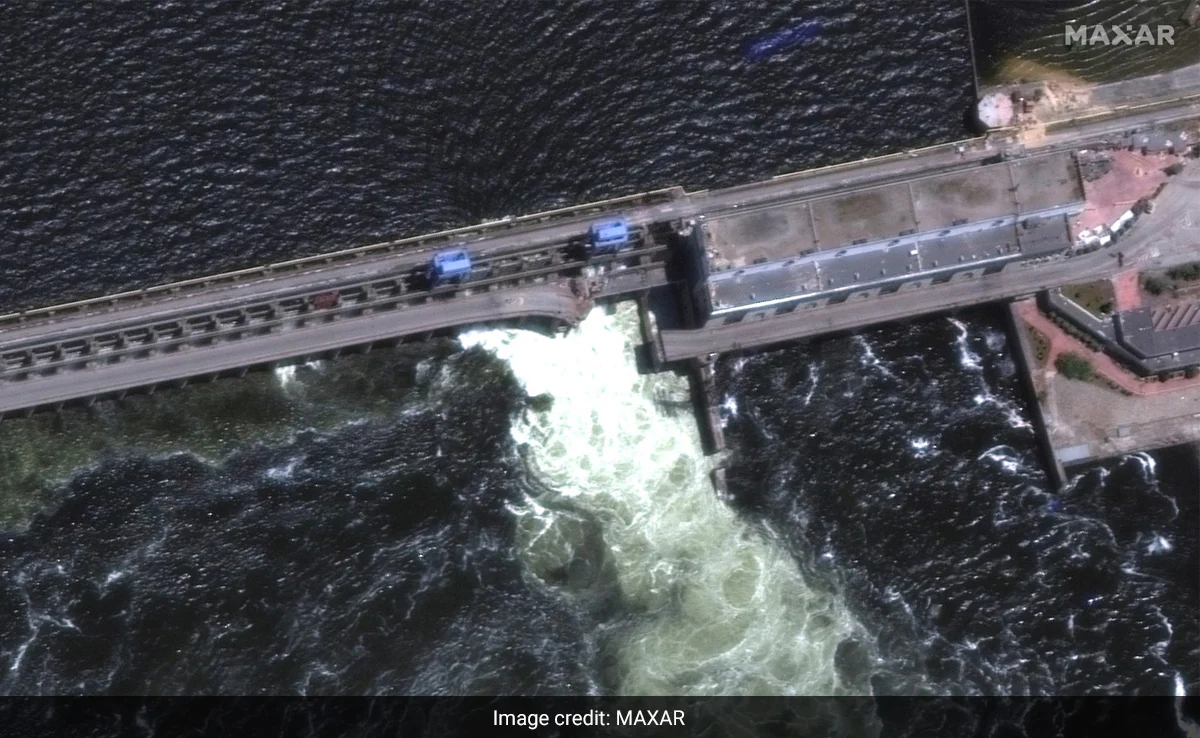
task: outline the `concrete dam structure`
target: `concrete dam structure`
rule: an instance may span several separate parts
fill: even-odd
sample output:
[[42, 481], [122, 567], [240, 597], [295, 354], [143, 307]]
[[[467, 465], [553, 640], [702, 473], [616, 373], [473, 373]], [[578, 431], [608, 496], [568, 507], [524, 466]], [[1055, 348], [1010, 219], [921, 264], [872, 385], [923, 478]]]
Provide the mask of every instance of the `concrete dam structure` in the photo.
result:
[[1015, 262], [1064, 251], [1072, 244], [1068, 218], [1086, 205], [1079, 170], [1072, 153], [1060, 153], [978, 167], [768, 208], [709, 218], [692, 231], [697, 287], [695, 299], [709, 321], [736, 322], [765, 312], [804, 309], [996, 272]]
[[654, 368], [874, 324], [1030, 294], [1113, 268], [1111, 253], [1074, 254], [1069, 218], [1086, 204], [1075, 149], [1131, 129], [1199, 117], [1194, 101], [1175, 109], [1100, 121], [1046, 138], [1035, 151], [1017, 137], [999, 134], [806, 171], [727, 189], [691, 193], [673, 188], [129, 292], [0, 316], [0, 417], [241, 373], [257, 367], [319, 357], [490, 321], [539, 321], [569, 326], [597, 300], [638, 299]]

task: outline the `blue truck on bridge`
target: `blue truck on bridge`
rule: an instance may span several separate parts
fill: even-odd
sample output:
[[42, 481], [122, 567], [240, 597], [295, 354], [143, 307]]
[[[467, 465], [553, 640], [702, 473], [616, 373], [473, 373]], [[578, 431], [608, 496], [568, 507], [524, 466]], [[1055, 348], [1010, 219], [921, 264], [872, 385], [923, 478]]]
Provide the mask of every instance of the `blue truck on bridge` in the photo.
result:
[[616, 253], [627, 248], [631, 245], [631, 230], [625, 218], [619, 217], [593, 223], [590, 230], [589, 255], [591, 256]]
[[444, 284], [461, 282], [471, 274], [472, 268], [471, 257], [465, 249], [457, 248], [438, 252], [434, 254], [429, 272], [429, 288], [434, 288]]

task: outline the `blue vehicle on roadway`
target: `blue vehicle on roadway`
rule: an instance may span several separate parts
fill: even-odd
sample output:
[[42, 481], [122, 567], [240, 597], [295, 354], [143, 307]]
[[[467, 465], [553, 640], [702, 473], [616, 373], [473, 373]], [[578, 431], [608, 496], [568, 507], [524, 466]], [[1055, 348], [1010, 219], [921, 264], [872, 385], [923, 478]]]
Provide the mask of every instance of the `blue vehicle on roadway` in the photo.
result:
[[625, 218], [619, 217], [593, 223], [590, 229], [590, 236], [588, 252], [590, 256], [616, 253], [627, 248], [631, 245], [631, 231]]
[[470, 255], [464, 248], [456, 248], [438, 252], [434, 254], [430, 267], [428, 276], [430, 288], [452, 283], [460, 283], [471, 274], [472, 264]]

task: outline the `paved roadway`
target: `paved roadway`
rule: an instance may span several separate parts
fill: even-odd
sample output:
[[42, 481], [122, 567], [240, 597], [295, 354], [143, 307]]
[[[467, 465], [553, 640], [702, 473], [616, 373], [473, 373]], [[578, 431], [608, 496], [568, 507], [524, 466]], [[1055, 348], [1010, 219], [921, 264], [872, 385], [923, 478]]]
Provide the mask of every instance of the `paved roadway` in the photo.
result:
[[[0, 385], [0, 413], [151, 384], [171, 381], [373, 341], [486, 320], [535, 315], [558, 317], [574, 314], [575, 299], [561, 286], [522, 288], [378, 314], [118, 364]], [[1025, 293], [1084, 276], [1104, 273], [1110, 255], [1101, 253], [1029, 270], [843, 306], [707, 331], [663, 334], [668, 358], [731, 350], [763, 341], [778, 342], [822, 332], [853, 328], [906, 315], [917, 315]], [[130, 304], [90, 306], [86, 311], [38, 318], [0, 330], [0, 345], [83, 329], [101, 333], [115, 324], [168, 322], [182, 313], [225, 310], [278, 298], [287, 293], [390, 278], [423, 263], [428, 255], [398, 253], [333, 263], [320, 268], [286, 272]], [[953, 146], [939, 146], [918, 155], [903, 153], [866, 161], [849, 163], [717, 191], [690, 193], [675, 201], [625, 210], [635, 224], [660, 222], [796, 200], [839, 190], [908, 178], [959, 166], [969, 166], [1014, 144], [975, 139], [959, 151]], [[1200, 105], [1193, 100], [1168, 111], [1133, 113], [1121, 119], [1086, 124], [1048, 136], [1039, 153], [1080, 146], [1140, 126], [1200, 116]], [[583, 233], [590, 218], [581, 217], [503, 234], [466, 239], [477, 254], [497, 253], [562, 243]], [[1149, 258], [1184, 260], [1160, 249], [1151, 249]]]
[[540, 318], [572, 323], [580, 317], [581, 302], [565, 286], [554, 284], [523, 289], [519, 295], [502, 291], [386, 312], [250, 338], [123, 362], [118, 365], [63, 371], [54, 375], [0, 384], [0, 415], [35, 407], [52, 406], [80, 398], [92, 397], [236, 370], [251, 365], [271, 363], [394, 338], [398, 336], [436, 331], [477, 322], [482, 314], [493, 320]]
[[1200, 162], [1192, 160], [1184, 173], [1171, 181], [1156, 201], [1155, 213], [1144, 216], [1111, 247], [1085, 255], [1058, 258], [1042, 263], [1017, 264], [1008, 271], [982, 277], [787, 314], [704, 329], [662, 331], [661, 336], [665, 360], [671, 362], [718, 353], [763, 347], [824, 334], [850, 330], [870, 325], [953, 310], [1034, 293], [1073, 282], [1110, 276], [1118, 271], [1116, 252], [1125, 253], [1125, 269], [1135, 266], [1159, 268], [1200, 260]]
[[[180, 314], [208, 309], [225, 310], [276, 299], [294, 291], [319, 290], [352, 283], [388, 279], [425, 263], [428, 254], [399, 253], [382, 256], [370, 256], [305, 271], [276, 273], [271, 276], [149, 299], [142, 303], [93, 306], [82, 312], [55, 315], [0, 329], [0, 345], [86, 328], [98, 334], [130, 322], [145, 324], [168, 322]], [[903, 153], [860, 162], [852, 162], [721, 190], [689, 193], [682, 200], [627, 210], [625, 214], [637, 225], [718, 214], [732, 210], [804, 199], [822, 193], [905, 179], [959, 166], [969, 166], [1013, 144], [1001, 141], [994, 145], [975, 138], [961, 153], [951, 146], [941, 146], [914, 157]], [[1046, 153], [1115, 135], [1134, 127], [1200, 116], [1200, 103], [1194, 101], [1168, 111], [1132, 114], [1119, 120], [1085, 124], [1048, 136], [1037, 152]], [[477, 254], [497, 253], [562, 243], [582, 234], [591, 218], [578, 218], [509, 233], [465, 239]]]
[[[226, 310], [269, 301], [303, 289], [317, 291], [341, 285], [392, 278], [427, 263], [428, 254], [398, 253], [381, 256], [371, 256], [302, 271], [279, 273], [199, 290], [154, 297], [141, 302], [91, 306], [79, 313], [62, 313], [0, 328], [0, 346], [43, 336], [85, 330], [99, 335], [120, 325], [166, 323], [183, 313]], [[980, 147], [961, 157], [952, 148], [913, 158], [903, 155], [866, 163], [856, 162], [784, 178], [755, 183], [724, 190], [695, 192], [676, 202], [627, 210], [624, 214], [635, 224], [641, 225], [703, 215], [751, 205], [799, 199], [817, 192], [834, 191], [871, 182], [904, 179], [956, 165], [964, 166], [996, 153], [995, 149]], [[477, 256], [564, 243], [585, 233], [592, 218], [575, 219], [499, 235], [465, 239]]]

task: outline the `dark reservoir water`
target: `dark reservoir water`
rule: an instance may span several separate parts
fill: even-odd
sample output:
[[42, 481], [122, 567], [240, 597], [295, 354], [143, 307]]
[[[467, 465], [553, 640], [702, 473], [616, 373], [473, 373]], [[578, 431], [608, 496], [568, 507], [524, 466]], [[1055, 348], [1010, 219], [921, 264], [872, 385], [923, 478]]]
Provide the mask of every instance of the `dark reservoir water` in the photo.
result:
[[[224, 2], [190, 3], [6, 4], [0, 11], [0, 73], [5, 82], [0, 152], [0, 310], [322, 251], [662, 186], [731, 184], [807, 166], [958, 137], [972, 96], [965, 8], [957, 2], [913, 2], [900, 14], [882, 4], [842, 2], [570, 2], [429, 0], [422, 2], [301, 3], [271, 8]], [[822, 36], [766, 60], [747, 60], [750, 43], [809, 18], [822, 19]]]
[[[502, 329], [360, 359], [287, 368], [245, 379], [0, 426], [0, 693], [762, 693], [1196, 691], [1196, 465], [1173, 453], [1108, 462], [1077, 483], [1053, 512], [993, 315], [965, 316], [962, 331], [946, 320], [758, 356], [723, 368], [736, 450], [732, 505], [713, 495], [681, 379], [638, 376], [632, 357], [637, 319], [626, 310], [595, 315], [565, 338]], [[0, 72], [6, 82], [0, 138], [0, 309], [43, 303], [654, 187], [727, 185], [805, 166], [960, 137], [972, 92], [963, 3], [859, 3], [441, 2], [318, 4], [251, 10], [242, 3], [10, 5], [0, 9]], [[822, 35], [763, 59], [746, 58], [753, 42], [815, 17]]]

